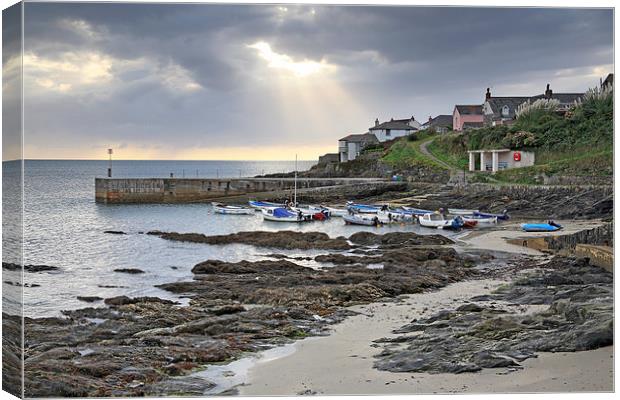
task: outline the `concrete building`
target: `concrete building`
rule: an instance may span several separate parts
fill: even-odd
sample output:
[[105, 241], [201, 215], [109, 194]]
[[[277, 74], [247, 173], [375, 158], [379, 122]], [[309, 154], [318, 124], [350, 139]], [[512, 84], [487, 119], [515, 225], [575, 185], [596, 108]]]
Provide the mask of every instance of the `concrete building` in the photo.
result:
[[454, 131], [464, 131], [464, 123], [470, 123], [481, 124], [483, 121], [482, 105], [455, 105], [453, 112], [453, 121], [452, 125]]
[[409, 119], [394, 120], [393, 118], [387, 122], [379, 123], [378, 119], [375, 120], [375, 125], [368, 129], [370, 133], [376, 136], [379, 142], [383, 142], [408, 135], [418, 130], [422, 126], [413, 116]]
[[343, 162], [355, 160], [360, 154], [362, 149], [370, 144], [378, 143], [379, 141], [375, 135], [370, 133], [365, 133], [363, 134], [352, 134], [342, 138], [339, 141], [339, 156], [340, 162]]
[[488, 150], [474, 150], [468, 151], [469, 157], [469, 171], [473, 172], [476, 171], [476, 158], [479, 154], [479, 171], [489, 171], [493, 173], [501, 170], [531, 166], [534, 165], [535, 159], [535, 154], [530, 152], [506, 149], [492, 149]]

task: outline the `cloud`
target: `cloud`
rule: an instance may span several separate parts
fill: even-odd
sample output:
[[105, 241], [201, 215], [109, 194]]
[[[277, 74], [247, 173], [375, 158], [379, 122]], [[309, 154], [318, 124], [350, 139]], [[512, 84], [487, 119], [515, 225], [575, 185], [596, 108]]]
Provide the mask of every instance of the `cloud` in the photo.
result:
[[98, 4], [26, 3], [25, 60], [26, 113], [30, 116], [26, 128], [31, 154], [43, 157], [51, 141], [79, 153], [84, 146], [146, 142], [175, 154], [190, 154], [182, 149], [197, 149], [210, 156], [209, 147], [239, 149], [241, 145], [264, 149], [285, 145], [320, 149], [337, 146], [337, 139], [349, 133], [365, 131], [376, 118], [415, 116], [425, 120], [429, 114], [451, 113], [454, 103], [481, 102], [487, 86], [499, 95], [541, 93], [548, 82], [556, 92], [585, 90], [613, 69], [613, 13], [605, 9], [584, 9], [321, 6], [302, 5]]

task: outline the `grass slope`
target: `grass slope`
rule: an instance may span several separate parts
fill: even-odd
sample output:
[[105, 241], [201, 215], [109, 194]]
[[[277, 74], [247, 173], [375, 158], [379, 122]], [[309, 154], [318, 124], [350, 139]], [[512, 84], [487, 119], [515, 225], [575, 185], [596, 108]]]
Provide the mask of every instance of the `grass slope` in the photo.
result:
[[613, 94], [590, 97], [580, 105], [573, 108], [566, 117], [547, 110], [534, 110], [519, 117], [512, 126], [487, 127], [470, 131], [465, 134], [448, 134], [439, 136], [428, 147], [430, 152], [439, 159], [460, 169], [466, 169], [468, 165], [468, 150], [502, 148], [518, 149], [536, 152], [536, 164], [531, 167], [502, 171], [494, 175], [494, 179], [507, 182], [532, 183], [539, 183], [541, 175], [592, 176], [613, 176]]

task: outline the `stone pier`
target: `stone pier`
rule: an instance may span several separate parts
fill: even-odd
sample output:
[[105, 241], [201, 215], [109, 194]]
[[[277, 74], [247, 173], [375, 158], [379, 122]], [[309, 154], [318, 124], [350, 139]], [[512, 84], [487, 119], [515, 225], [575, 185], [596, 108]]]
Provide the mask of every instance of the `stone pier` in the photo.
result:
[[[264, 197], [259, 194], [274, 193], [285, 196], [294, 189], [294, 178], [237, 178], [233, 179], [163, 178], [95, 178], [95, 196], [96, 202], [110, 204], [139, 203], [185, 203], [218, 200], [230, 197], [249, 196]], [[386, 184], [388, 180], [377, 178], [298, 178], [297, 183], [298, 190], [303, 191], [313, 188], [320, 188], [335, 187], [343, 185], [377, 183]]]

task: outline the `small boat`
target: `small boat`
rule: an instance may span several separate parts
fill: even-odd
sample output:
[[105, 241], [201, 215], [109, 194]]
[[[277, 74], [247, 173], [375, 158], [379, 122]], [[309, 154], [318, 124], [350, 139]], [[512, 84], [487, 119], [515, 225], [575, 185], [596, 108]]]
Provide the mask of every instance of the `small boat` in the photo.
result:
[[521, 225], [522, 229], [527, 232], [552, 232], [557, 231], [563, 228], [561, 225], [556, 223], [552, 221], [547, 222], [549, 223], [526, 223]]
[[400, 207], [407, 212], [411, 213], [413, 215], [420, 216], [426, 214], [433, 213], [433, 211], [415, 208], [404, 206]]
[[495, 217], [490, 217], [468, 216], [462, 216], [463, 219], [465, 223], [471, 222], [475, 222], [477, 226], [478, 225], [490, 225], [497, 224], [499, 218]]
[[479, 210], [467, 209], [460, 209], [448, 208], [448, 213], [452, 215], [462, 215], [460, 216], [467, 215], [475, 215], [476, 212], [479, 212]]
[[347, 204], [347, 209], [354, 212], [354, 213], [371, 214], [376, 214], [382, 208], [381, 206], [371, 205], [360, 204], [349, 202]]
[[302, 215], [285, 208], [265, 208], [261, 210], [264, 220], [282, 222], [301, 222], [306, 221], [312, 219], [307, 219]]
[[330, 217], [341, 217], [347, 214], [349, 212], [345, 209], [342, 209], [331, 207], [321, 205], [319, 206], [314, 206], [310, 205], [308, 208], [313, 211], [316, 212], [327, 212]]
[[436, 213], [428, 213], [423, 215], [418, 218], [420, 225], [427, 227], [435, 228], [440, 229], [458, 229], [464, 226], [464, 222], [462, 217], [458, 216], [454, 218], [449, 219], [445, 219], [443, 215]]
[[369, 215], [357, 214], [347, 214], [342, 217], [346, 224], [358, 225], [373, 226], [378, 226], [382, 224], [378, 217]]
[[507, 210], [503, 210], [502, 214], [496, 214], [480, 212], [478, 212], [480, 211], [474, 212], [474, 216], [479, 217], [489, 218], [490, 217], [495, 217], [499, 220], [506, 220], [510, 219], [510, 217], [507, 212]]
[[381, 221], [385, 223], [396, 222], [412, 222], [415, 218], [413, 214], [400, 211], [396, 210], [381, 210], [377, 212], [377, 215]]
[[249, 215], [254, 214], [255, 210], [251, 208], [239, 206], [227, 205], [220, 203], [212, 203], [213, 208], [215, 213], [221, 214], [234, 215]]
[[286, 204], [272, 203], [274, 202], [256, 201], [249, 201], [249, 205], [253, 208], [259, 210], [270, 208], [284, 208]]
[[301, 213], [301, 216], [305, 219], [309, 219], [323, 221], [329, 219], [329, 213], [326, 211], [315, 211], [313, 207], [309, 206], [308, 208], [294, 207], [289, 207], [290, 211], [298, 214]]

